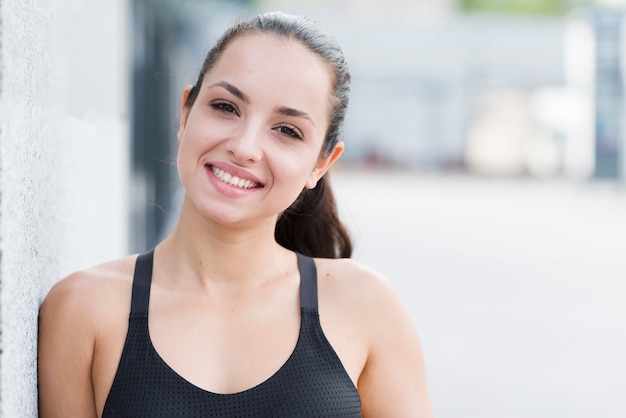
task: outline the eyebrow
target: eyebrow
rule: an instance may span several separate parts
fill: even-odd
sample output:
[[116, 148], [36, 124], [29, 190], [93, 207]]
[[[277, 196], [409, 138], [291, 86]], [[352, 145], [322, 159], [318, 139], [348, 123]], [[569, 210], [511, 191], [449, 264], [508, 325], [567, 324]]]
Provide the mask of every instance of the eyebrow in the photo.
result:
[[239, 89], [233, 85], [225, 81], [220, 81], [215, 83], [208, 86], [207, 87], [207, 88], [218, 87], [222, 87], [241, 100], [246, 103], [249, 103], [249, 100], [247, 96]]
[[292, 108], [283, 106], [282, 106], [275, 109], [276, 112], [285, 116], [300, 117], [305, 119], [312, 123], [315, 127], [315, 123], [313, 120], [306, 112]]

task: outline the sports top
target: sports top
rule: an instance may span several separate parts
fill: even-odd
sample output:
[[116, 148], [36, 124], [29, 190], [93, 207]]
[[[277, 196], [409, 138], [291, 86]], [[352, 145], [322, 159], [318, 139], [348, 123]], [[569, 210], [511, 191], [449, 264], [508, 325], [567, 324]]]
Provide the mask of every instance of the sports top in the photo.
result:
[[289, 358], [277, 372], [260, 384], [244, 391], [231, 394], [220, 394], [207, 391], [190, 383], [168, 366], [156, 351], [151, 341], [148, 326], [148, 311], [153, 259], [153, 251], [138, 255], [133, 281], [129, 328], [118, 368], [104, 407], [103, 417], [131, 417], [135, 418], [182, 417], [361, 417], [361, 404], [359, 394], [337, 355], [324, 334], [319, 321], [317, 293], [317, 272], [313, 259], [299, 254], [301, 323], [297, 344]]

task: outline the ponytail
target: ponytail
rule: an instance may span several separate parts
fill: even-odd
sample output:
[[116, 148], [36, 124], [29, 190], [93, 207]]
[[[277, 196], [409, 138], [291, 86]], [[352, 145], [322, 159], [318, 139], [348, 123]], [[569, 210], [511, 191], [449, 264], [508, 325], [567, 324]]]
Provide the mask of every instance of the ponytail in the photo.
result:
[[275, 230], [275, 237], [277, 242], [284, 247], [310, 257], [331, 258], [349, 258], [352, 253], [352, 243], [346, 228], [339, 219], [334, 197], [326, 174], [318, 182], [317, 186], [313, 189], [304, 189], [295, 202], [280, 215]]

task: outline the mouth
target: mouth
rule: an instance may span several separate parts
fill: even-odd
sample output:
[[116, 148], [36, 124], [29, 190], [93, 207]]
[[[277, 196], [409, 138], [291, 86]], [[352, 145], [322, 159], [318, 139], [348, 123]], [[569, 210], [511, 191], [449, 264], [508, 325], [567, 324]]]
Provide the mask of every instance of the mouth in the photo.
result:
[[249, 189], [262, 188], [263, 185], [248, 179], [244, 179], [234, 175], [212, 165], [207, 166], [217, 179], [226, 184], [232, 187], [243, 189]]

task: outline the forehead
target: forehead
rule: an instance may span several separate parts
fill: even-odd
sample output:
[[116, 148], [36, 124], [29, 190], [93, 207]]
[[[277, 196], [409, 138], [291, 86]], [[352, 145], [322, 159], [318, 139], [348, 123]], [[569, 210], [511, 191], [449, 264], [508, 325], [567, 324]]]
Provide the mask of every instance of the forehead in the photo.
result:
[[[260, 61], [267, 60], [278, 57], [289, 57], [293, 60], [293, 64], [303, 63], [312, 66], [314, 70], [321, 70], [326, 76], [330, 77], [332, 73], [328, 64], [317, 54], [311, 50], [299, 40], [285, 36], [271, 33], [253, 32], [249, 32], [240, 34], [231, 40], [225, 48], [214, 67], [221, 61], [225, 61], [229, 59], [235, 59], [242, 54], [252, 59], [257, 59]], [[275, 63], [287, 64], [284, 60]]]
[[261, 93], [271, 97], [271, 92], [280, 93], [288, 93], [292, 100], [308, 99], [310, 105], [320, 105], [316, 101], [322, 103], [324, 112], [328, 110], [332, 84], [332, 77], [329, 65], [319, 56], [310, 50], [299, 41], [271, 34], [257, 33], [247, 33], [239, 36], [231, 41], [222, 53], [211, 70], [206, 75], [205, 80], [219, 81], [223, 80], [230, 82], [243, 90]]

